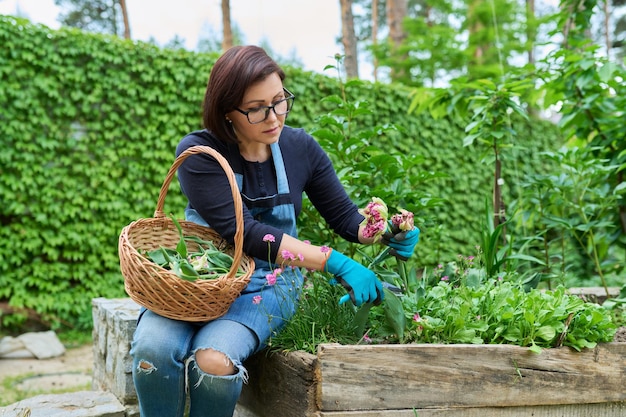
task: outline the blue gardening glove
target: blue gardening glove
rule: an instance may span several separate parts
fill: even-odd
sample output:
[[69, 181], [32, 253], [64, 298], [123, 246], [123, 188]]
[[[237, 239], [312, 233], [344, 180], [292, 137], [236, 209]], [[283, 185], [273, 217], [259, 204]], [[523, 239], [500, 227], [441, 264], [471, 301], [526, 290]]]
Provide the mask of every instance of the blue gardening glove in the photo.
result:
[[412, 256], [415, 247], [419, 240], [420, 229], [415, 226], [412, 230], [400, 232], [395, 234], [391, 231], [383, 232], [381, 242], [391, 248], [390, 253], [398, 259], [405, 261]]
[[339, 305], [351, 300], [357, 306], [366, 303], [380, 304], [384, 297], [383, 288], [381, 283], [373, 272], [359, 263], [334, 250], [332, 250], [328, 258], [324, 269], [334, 275], [336, 279], [349, 293], [340, 298]]

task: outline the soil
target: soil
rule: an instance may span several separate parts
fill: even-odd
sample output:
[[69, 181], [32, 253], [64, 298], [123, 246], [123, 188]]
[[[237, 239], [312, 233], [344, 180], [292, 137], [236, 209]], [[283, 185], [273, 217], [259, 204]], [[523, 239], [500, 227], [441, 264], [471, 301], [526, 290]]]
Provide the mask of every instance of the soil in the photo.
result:
[[626, 327], [621, 327], [619, 328], [618, 328], [616, 333], [614, 337], [614, 342], [626, 342]]

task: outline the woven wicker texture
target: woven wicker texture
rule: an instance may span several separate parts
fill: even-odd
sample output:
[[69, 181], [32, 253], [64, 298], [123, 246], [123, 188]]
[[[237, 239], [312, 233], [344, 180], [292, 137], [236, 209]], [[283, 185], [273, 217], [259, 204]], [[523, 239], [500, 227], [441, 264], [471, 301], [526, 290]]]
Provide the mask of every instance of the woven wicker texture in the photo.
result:
[[[131, 223], [122, 230], [119, 240], [120, 269], [124, 278], [126, 293], [137, 303], [163, 316], [173, 319], [196, 322], [213, 320], [225, 314], [232, 303], [246, 287], [255, 268], [254, 260], [243, 253], [243, 214], [241, 197], [236, 182], [234, 174], [228, 163], [217, 151], [207, 146], [194, 146], [181, 153], [173, 163], [162, 185], [153, 218], [140, 219]], [[212, 241], [218, 249], [232, 256], [234, 260], [231, 269], [225, 274], [210, 280], [187, 281], [180, 278], [173, 272], [161, 267], [141, 254], [161, 247], [175, 249], [180, 237], [174, 222], [162, 211], [169, 186], [178, 168], [188, 156], [207, 153], [218, 161], [228, 177], [234, 201], [234, 209], [236, 220], [236, 230], [233, 248], [213, 229], [183, 220], [179, 222], [185, 236], [195, 236], [201, 239]], [[198, 250], [193, 243], [187, 243], [190, 251]], [[243, 271], [243, 275], [235, 276], [238, 269]]]

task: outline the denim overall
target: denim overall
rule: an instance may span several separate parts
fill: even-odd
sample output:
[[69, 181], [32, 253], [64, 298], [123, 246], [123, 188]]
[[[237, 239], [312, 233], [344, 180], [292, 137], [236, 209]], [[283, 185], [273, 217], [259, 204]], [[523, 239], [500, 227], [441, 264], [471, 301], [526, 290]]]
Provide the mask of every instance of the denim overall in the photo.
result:
[[[146, 310], [141, 315], [131, 348], [133, 359], [133, 379], [137, 389], [142, 417], [165, 416], [182, 417], [185, 409], [185, 399], [187, 390], [191, 401], [189, 417], [232, 417], [243, 383], [247, 378], [247, 373], [242, 364], [250, 355], [266, 346], [268, 339], [278, 331], [293, 314], [303, 281], [300, 270], [284, 266], [274, 285], [268, 285], [266, 277], [277, 267], [269, 264], [268, 260], [255, 258], [256, 268], [247, 287], [231, 306], [225, 315], [208, 323], [192, 323], [168, 319]], [[278, 143], [270, 144], [278, 183], [276, 195], [254, 200], [241, 196], [254, 218], [264, 223], [279, 228], [289, 235], [297, 237], [295, 211], [289, 195], [289, 187], [282, 156]], [[208, 375], [197, 367], [194, 354], [198, 349], [213, 349], [224, 353], [238, 369], [235, 375], [221, 376]], [[184, 213], [187, 220], [209, 226], [194, 209], [189, 209]], [[240, 192], [243, 184], [243, 174], [234, 173]]]
[[[276, 285], [269, 286], [265, 277], [281, 265], [270, 265], [268, 259], [255, 258], [255, 270], [248, 285], [241, 294], [234, 302], [228, 312], [217, 320], [226, 319], [240, 322], [255, 332], [260, 342], [259, 350], [265, 347], [267, 339], [276, 333], [293, 314], [298, 296], [303, 280], [300, 270], [289, 267], [283, 267], [283, 273], [277, 278]], [[251, 199], [242, 194], [242, 198], [252, 216], [262, 223], [276, 227], [289, 235], [297, 238], [295, 210], [291, 201], [289, 186], [281, 151], [277, 142], [270, 145], [277, 178], [277, 189], [278, 193], [272, 196]], [[193, 208], [185, 211], [186, 219], [204, 225], [208, 225]], [[240, 192], [243, 186], [243, 175], [239, 173], [234, 173]], [[260, 301], [254, 301], [260, 295]]]

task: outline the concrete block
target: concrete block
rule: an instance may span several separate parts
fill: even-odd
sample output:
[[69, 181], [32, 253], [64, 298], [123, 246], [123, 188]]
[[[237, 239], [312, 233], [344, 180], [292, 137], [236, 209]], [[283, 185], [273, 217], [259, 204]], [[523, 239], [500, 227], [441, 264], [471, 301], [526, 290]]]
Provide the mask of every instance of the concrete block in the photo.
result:
[[127, 417], [126, 409], [112, 393], [101, 391], [82, 391], [78, 392], [61, 394], [50, 394], [35, 396], [8, 406], [0, 408], [0, 416], [5, 417]]

